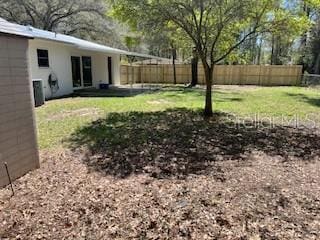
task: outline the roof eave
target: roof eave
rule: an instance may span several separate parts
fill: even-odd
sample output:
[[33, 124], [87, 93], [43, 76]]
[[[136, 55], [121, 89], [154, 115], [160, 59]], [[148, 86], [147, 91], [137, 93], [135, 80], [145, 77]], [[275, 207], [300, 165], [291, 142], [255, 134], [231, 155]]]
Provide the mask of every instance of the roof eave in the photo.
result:
[[144, 58], [150, 59], [163, 60], [168, 60], [167, 58], [163, 58], [147, 54], [138, 53], [134, 52], [127, 52], [124, 54], [122, 55], [132, 56]]
[[33, 36], [26, 34], [19, 33], [15, 32], [5, 31], [1, 30], [0, 33], [1, 34], [5, 35], [9, 35], [22, 38], [33, 39]]
[[92, 48], [88, 47], [84, 47], [76, 45], [75, 45], [78, 49], [90, 51], [93, 51], [103, 53], [117, 54], [121, 55], [126, 54], [126, 52], [121, 50], [105, 49]]

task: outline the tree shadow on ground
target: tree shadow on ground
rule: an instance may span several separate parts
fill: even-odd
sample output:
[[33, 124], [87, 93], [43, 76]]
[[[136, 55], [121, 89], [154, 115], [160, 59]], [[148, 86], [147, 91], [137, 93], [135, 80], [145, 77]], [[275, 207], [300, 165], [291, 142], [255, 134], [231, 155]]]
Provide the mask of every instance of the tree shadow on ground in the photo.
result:
[[183, 178], [191, 174], [210, 174], [214, 171], [220, 170], [215, 167], [217, 161], [233, 160], [244, 161], [249, 160], [253, 152], [257, 151], [262, 152], [268, 156], [279, 156], [284, 161], [303, 160], [307, 162], [320, 155], [320, 135], [310, 129], [298, 129], [293, 127], [277, 126], [268, 126], [250, 122], [243, 123], [236, 121], [229, 115], [217, 112], [211, 120], [204, 120], [200, 113], [183, 109], [173, 109], [162, 112], [148, 112], [114, 113], [108, 114], [106, 118], [94, 122], [90, 125], [84, 127], [75, 132], [69, 141], [72, 148], [89, 148], [84, 161], [90, 168], [119, 178], [125, 178], [132, 174], [146, 173], [155, 178]]
[[320, 98], [316, 98], [310, 97], [304, 94], [297, 94], [287, 93], [288, 96], [296, 98], [297, 100], [305, 102], [311, 105], [316, 107], [320, 107]]

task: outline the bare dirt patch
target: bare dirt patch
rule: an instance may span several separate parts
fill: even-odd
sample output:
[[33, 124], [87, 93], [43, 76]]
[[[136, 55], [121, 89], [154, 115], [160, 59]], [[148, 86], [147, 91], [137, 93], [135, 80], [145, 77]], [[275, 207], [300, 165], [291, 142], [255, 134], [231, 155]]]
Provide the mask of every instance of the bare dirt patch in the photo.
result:
[[62, 111], [61, 113], [51, 116], [47, 119], [50, 121], [61, 120], [66, 118], [75, 117], [89, 117], [96, 118], [101, 114], [101, 110], [97, 108], [80, 108], [82, 109], [70, 110], [66, 111]]
[[158, 99], [160, 100], [148, 101], [148, 104], [155, 105], [165, 105], [170, 104], [170, 102], [164, 99]]
[[253, 86], [247, 85], [242, 85], [244, 86], [240, 85], [215, 85], [214, 88], [215, 90], [219, 90], [236, 91], [252, 91], [257, 90], [262, 88], [261, 86], [251, 85]]

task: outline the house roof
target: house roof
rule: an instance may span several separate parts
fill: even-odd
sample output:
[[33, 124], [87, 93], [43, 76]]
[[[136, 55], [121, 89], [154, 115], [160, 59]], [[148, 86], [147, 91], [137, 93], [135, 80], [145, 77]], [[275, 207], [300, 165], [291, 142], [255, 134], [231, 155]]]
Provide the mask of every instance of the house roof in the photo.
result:
[[0, 32], [21, 36], [52, 41], [58, 42], [66, 44], [70, 44], [80, 49], [94, 51], [109, 53], [119, 54], [123, 55], [136, 56], [146, 58], [163, 59], [158, 57], [145, 54], [130, 52], [110, 47], [92, 42], [84, 40], [71, 36], [53, 32], [43, 30], [39, 29], [29, 26], [25, 26], [9, 22], [1, 18], [0, 19]]
[[129, 52], [127, 51], [125, 55], [129, 56], [133, 56], [142, 58], [147, 59], [154, 59], [162, 61], [167, 61], [171, 59], [163, 58], [147, 54], [138, 53], [134, 52]]
[[120, 54], [126, 54], [126, 51], [121, 50], [119, 49], [113, 48], [99, 44], [84, 40], [74, 37], [62, 34], [52, 32], [39, 29], [30, 26], [26, 26], [27, 30], [31, 33], [34, 38], [59, 42], [73, 45], [80, 49], [87, 50], [102, 52]]
[[26, 32], [26, 27], [21, 25], [11, 23], [7, 21], [2, 18], [0, 18], [0, 33], [11, 34], [13, 35], [26, 37], [30, 38], [34, 37], [27, 31]]
[[[171, 65], [173, 60], [171, 59], [165, 58], [159, 59], [155, 58], [151, 58], [149, 59], [141, 60], [134, 62], [135, 64], [150, 65], [157, 65], [162, 64], [166, 65], [170, 64]], [[183, 62], [178, 60], [176, 60], [175, 63], [178, 64], [183, 64]]]

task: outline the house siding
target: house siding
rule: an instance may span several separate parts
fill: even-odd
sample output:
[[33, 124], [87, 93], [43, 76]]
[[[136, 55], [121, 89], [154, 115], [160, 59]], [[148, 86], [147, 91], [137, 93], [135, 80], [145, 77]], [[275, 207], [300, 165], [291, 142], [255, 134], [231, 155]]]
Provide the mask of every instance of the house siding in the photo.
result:
[[33, 101], [28, 61], [28, 39], [15, 37], [8, 35], [0, 35], [0, 125], [0, 188], [9, 183], [7, 174], [3, 162], [7, 162], [10, 174], [12, 180], [17, 179], [31, 170], [39, 167], [39, 159], [36, 136], [35, 126]]
[[[98, 88], [100, 83], [109, 83], [107, 61], [108, 57], [112, 57], [113, 63], [113, 79], [114, 85], [120, 85], [120, 55], [116, 54], [107, 54], [98, 52], [82, 50], [68, 44], [51, 41], [36, 39], [30, 41], [29, 60], [31, 67], [31, 79], [42, 79], [45, 96], [46, 99], [48, 99], [59, 97], [72, 94], [74, 90], [72, 79], [72, 75], [71, 56], [90, 56], [92, 59], [92, 63], [93, 87]], [[49, 68], [38, 67], [37, 49], [43, 49], [48, 50], [49, 58]], [[52, 94], [48, 82], [48, 78], [51, 73], [55, 73], [59, 82], [59, 89], [57, 93]]]

